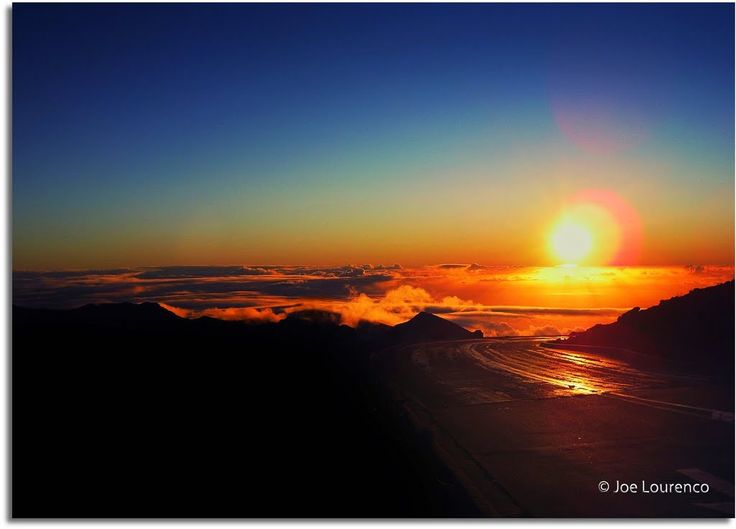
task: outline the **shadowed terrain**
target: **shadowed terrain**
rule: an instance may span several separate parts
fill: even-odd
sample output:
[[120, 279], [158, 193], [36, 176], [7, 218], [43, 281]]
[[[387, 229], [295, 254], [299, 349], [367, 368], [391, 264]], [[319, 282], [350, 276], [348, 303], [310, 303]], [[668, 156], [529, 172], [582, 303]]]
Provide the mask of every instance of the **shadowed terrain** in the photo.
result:
[[644, 353], [668, 362], [682, 364], [700, 371], [705, 370], [722, 374], [727, 378], [732, 378], [734, 366], [734, 322], [732, 317], [734, 304], [734, 280], [710, 287], [696, 289], [685, 295], [662, 301], [656, 306], [643, 310], [637, 307], [621, 315], [616, 322], [605, 325], [597, 325], [583, 332], [571, 334], [569, 339], [561, 341], [568, 345], [617, 347]]
[[[68, 311], [13, 309], [13, 516], [18, 517], [245, 517], [466, 516], [478, 513], [449, 473], [433, 463], [432, 453], [402, 434], [402, 426], [378, 411], [371, 381], [366, 377], [367, 351], [392, 343], [392, 328], [364, 323], [358, 330], [336, 324], [327, 313], [298, 313], [277, 324], [251, 325], [205, 318], [185, 320], [152, 303], [92, 305]], [[420, 338], [409, 321], [400, 332], [401, 343]], [[472, 335], [456, 326], [456, 333]]]
[[[296, 311], [277, 323], [254, 324], [208, 318], [184, 319], [154, 303], [89, 305], [69, 311], [13, 308], [12, 495], [13, 517], [436, 517], [525, 516], [720, 516], [733, 512], [733, 408], [731, 372], [713, 373], [733, 363], [733, 286], [730, 282], [663, 302], [649, 310], [632, 310], [615, 322], [551, 343], [524, 337], [487, 339], [427, 312], [394, 327], [364, 321], [354, 328], [341, 325], [339, 315], [317, 310]], [[594, 485], [602, 478], [682, 480], [683, 472], [715, 483], [708, 498], [626, 498], [600, 494]], [[699, 375], [689, 374], [692, 366], [702, 367]]]

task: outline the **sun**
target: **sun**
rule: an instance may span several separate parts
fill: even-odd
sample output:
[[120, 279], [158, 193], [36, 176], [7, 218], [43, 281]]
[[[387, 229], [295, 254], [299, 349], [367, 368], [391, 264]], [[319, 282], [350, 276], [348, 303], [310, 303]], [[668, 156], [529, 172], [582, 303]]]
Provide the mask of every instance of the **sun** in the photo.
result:
[[569, 265], [602, 266], [611, 263], [622, 250], [624, 232], [622, 226], [627, 229], [632, 225], [623, 217], [619, 218], [606, 206], [591, 200], [569, 203], [561, 211], [547, 233], [547, 250], [550, 258], [556, 264]]
[[583, 224], [570, 219], [564, 219], [553, 228], [551, 233], [549, 242], [551, 250], [555, 257], [560, 260], [563, 264], [576, 264], [585, 259], [592, 252], [594, 239], [590, 228]]

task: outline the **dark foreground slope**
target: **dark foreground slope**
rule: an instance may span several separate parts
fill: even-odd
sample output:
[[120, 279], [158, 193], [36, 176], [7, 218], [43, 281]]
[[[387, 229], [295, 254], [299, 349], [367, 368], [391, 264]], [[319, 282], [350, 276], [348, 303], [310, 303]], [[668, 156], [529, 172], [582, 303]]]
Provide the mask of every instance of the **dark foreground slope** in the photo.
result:
[[656, 306], [643, 310], [636, 308], [620, 316], [616, 322], [605, 325], [597, 325], [581, 333], [572, 333], [565, 344], [620, 347], [644, 353], [669, 361], [708, 371], [720, 371], [727, 377], [732, 377], [734, 362], [734, 280], [713, 286], [694, 290], [685, 295], [662, 301]]
[[252, 325], [210, 319], [184, 320], [154, 304], [86, 306], [72, 311], [13, 309], [12, 400], [12, 512], [14, 517], [325, 517], [470, 516], [478, 514], [450, 473], [432, 459], [429, 448], [413, 439], [389, 415], [381, 412], [366, 371], [367, 351], [392, 344], [391, 327], [362, 324], [357, 331], [313, 314], [291, 316], [278, 324]]

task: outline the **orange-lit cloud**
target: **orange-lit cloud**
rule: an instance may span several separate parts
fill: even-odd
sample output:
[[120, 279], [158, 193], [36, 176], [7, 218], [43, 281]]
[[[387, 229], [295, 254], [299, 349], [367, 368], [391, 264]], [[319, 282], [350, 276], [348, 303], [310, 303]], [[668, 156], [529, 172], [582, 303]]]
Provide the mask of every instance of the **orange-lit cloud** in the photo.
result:
[[224, 320], [233, 321], [246, 321], [256, 323], [275, 323], [287, 318], [287, 312], [276, 313], [269, 307], [227, 307], [223, 308], [217, 307], [208, 308], [199, 310], [179, 307], [164, 303], [159, 303], [159, 305], [180, 317], [185, 318], [192, 318], [207, 317]]
[[453, 312], [472, 305], [472, 301], [463, 301], [456, 297], [447, 297], [441, 300], [435, 300], [425, 289], [408, 285], [402, 285], [397, 288], [387, 291], [381, 298], [372, 298], [363, 293], [357, 295], [346, 301], [337, 301], [327, 302], [313, 301], [304, 305], [308, 308], [325, 310], [339, 314], [343, 325], [355, 326], [362, 320], [393, 325], [406, 321], [421, 311], [443, 312], [443, 308]]
[[192, 311], [189, 309], [174, 306], [166, 303], [160, 302], [159, 305], [169, 311], [182, 318], [190, 318], [192, 315]]
[[362, 320], [394, 325], [409, 319], [421, 311], [433, 312], [470, 329], [481, 329], [487, 336], [510, 335], [561, 334], [614, 320], [620, 313], [634, 306], [647, 307], [667, 298], [733, 278], [733, 268], [720, 266], [640, 267], [523, 267], [454, 264], [420, 267], [354, 265], [334, 267], [291, 266], [179, 267], [53, 272], [13, 272], [13, 303], [22, 306], [57, 308], [80, 306], [89, 303], [157, 301], [179, 316], [193, 318], [202, 316], [259, 323], [278, 322], [293, 312], [314, 309], [334, 313], [342, 324], [356, 326]]
[[198, 313], [198, 316], [206, 316], [226, 320], [244, 320], [256, 322], [265, 322], [274, 323], [280, 321], [286, 317], [286, 313], [276, 313], [270, 308], [236, 307], [221, 308], [217, 307], [204, 310]]

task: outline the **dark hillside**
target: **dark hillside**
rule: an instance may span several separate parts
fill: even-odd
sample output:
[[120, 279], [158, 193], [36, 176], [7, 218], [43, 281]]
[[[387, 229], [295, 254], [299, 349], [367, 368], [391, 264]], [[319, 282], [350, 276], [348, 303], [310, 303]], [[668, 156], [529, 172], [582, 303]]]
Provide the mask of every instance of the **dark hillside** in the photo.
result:
[[710, 370], [722, 370], [727, 376], [732, 376], [734, 363], [734, 280], [713, 286], [694, 290], [685, 295], [662, 301], [657, 305], [643, 310], [637, 307], [621, 315], [616, 322], [605, 325], [597, 325], [581, 333], [573, 333], [565, 343], [580, 345], [609, 346], [624, 348], [649, 354], [667, 360], [671, 360]]
[[408, 434], [404, 436], [377, 408], [364, 369], [368, 348], [385, 345], [388, 327], [365, 324], [354, 330], [322, 317], [290, 317], [276, 324], [253, 325], [207, 318], [184, 320], [155, 304], [92, 305], [68, 311], [13, 309], [12, 391], [13, 517], [335, 517], [468, 516], [476, 512], [450, 478], [425, 462]]

